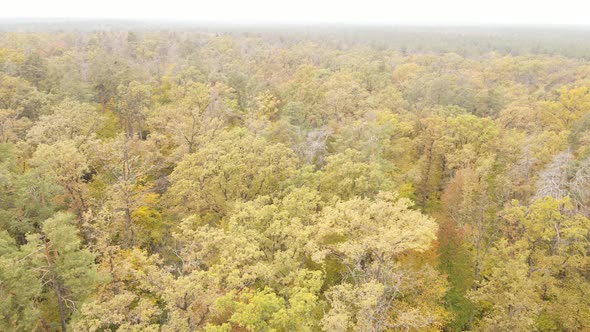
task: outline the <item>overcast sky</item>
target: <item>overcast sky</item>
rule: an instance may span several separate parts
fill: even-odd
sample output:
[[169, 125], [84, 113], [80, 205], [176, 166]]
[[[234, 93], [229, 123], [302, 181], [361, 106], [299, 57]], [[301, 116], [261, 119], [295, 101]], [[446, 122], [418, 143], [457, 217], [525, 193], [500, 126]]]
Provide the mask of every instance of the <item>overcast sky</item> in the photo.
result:
[[280, 22], [285, 23], [308, 22], [389, 24], [561, 24], [585, 25], [590, 24], [590, 0], [403, 0], [362, 0], [358, 1], [338, 0], [178, 0], [4, 0], [0, 8], [0, 17], [8, 18], [25, 17], [119, 18], [144, 19], [172, 19], [198, 21], [265, 23]]

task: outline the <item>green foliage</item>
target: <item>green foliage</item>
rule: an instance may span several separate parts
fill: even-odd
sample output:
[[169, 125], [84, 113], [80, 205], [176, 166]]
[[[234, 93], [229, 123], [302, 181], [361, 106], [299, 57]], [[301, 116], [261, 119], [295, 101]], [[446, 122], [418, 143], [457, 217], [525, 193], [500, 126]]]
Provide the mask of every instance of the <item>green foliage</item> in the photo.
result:
[[172, 204], [177, 206], [182, 213], [193, 212], [200, 214], [213, 213], [222, 216], [230, 209], [232, 201], [239, 201], [250, 200], [259, 195], [271, 194], [279, 188], [281, 182], [293, 174], [297, 162], [292, 151], [280, 144], [268, 145], [264, 139], [255, 137], [242, 130], [234, 130], [222, 134], [215, 141], [205, 145], [193, 154], [189, 154], [180, 162], [171, 175], [171, 185], [168, 196]]
[[38, 274], [31, 272], [39, 267], [38, 262], [41, 258], [41, 253], [37, 251], [34, 245], [28, 245], [19, 248], [15, 242], [6, 231], [0, 232], [0, 296], [2, 300], [0, 303], [0, 313], [3, 317], [0, 321], [0, 326], [3, 330], [24, 331], [34, 330], [39, 324], [38, 320], [40, 315], [40, 311], [34, 301], [41, 295], [42, 289], [42, 282], [39, 278]]
[[502, 324], [507, 329], [531, 329], [535, 327], [541, 330], [576, 330], [584, 328], [582, 322], [589, 314], [587, 306], [579, 291], [587, 288], [579, 269], [589, 263], [586, 256], [587, 230], [590, 225], [590, 220], [573, 212], [573, 206], [568, 198], [558, 200], [550, 197], [535, 200], [529, 207], [514, 206], [505, 210], [505, 238], [499, 241], [491, 254], [486, 273], [488, 275], [480, 288], [471, 295], [474, 299], [482, 302], [483, 313], [482, 326], [493, 329]]
[[585, 46], [570, 47], [559, 56], [548, 56], [583, 32], [546, 33], [548, 40], [514, 37], [512, 28], [488, 34], [486, 27], [458, 35], [454, 28], [359, 31], [344, 33], [339, 30], [240, 33], [213, 29], [205, 33], [199, 31], [123, 29], [50, 33], [0, 33], [0, 330], [5, 331], [519, 331], [582, 331], [590, 329], [589, 274], [590, 154], [590, 67], [583, 57]]

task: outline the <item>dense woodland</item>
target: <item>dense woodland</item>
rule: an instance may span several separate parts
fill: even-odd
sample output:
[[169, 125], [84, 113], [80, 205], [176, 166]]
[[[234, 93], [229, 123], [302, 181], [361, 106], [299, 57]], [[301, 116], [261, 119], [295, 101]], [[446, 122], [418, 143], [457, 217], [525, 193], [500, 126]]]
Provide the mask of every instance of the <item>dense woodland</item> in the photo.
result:
[[588, 31], [555, 32], [562, 44], [530, 32], [520, 35], [453, 29], [442, 33], [430, 30], [398, 32], [370, 30], [355, 34], [330, 29], [314, 34], [282, 30], [218, 31], [179, 28], [164, 30], [84, 29], [0, 33], [0, 331], [586, 331], [590, 329], [590, 75]]

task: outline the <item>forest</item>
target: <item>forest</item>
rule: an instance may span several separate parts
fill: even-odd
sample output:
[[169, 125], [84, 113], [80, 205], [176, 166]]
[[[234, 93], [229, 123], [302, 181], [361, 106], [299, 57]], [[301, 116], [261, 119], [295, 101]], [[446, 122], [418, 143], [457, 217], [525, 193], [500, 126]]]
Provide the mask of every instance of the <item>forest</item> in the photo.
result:
[[0, 331], [343, 331], [590, 331], [590, 42], [590, 30], [496, 28], [404, 28], [394, 29], [231, 27], [150, 27], [110, 23], [42, 25], [26, 30], [16, 22], [3, 22], [0, 34]]

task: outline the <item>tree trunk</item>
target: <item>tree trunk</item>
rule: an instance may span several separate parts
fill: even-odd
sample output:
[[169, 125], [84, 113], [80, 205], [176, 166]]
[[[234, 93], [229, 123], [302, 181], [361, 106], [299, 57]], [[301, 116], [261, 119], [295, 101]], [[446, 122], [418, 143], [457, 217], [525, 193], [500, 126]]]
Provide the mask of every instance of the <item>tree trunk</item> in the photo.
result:
[[131, 244], [132, 240], [131, 231], [131, 214], [130, 210], [128, 206], [126, 206], [124, 210], [125, 210], [124, 232], [124, 242], [125, 248], [129, 248]]
[[61, 332], [66, 332], [67, 328], [66, 327], [66, 321], [64, 305], [63, 298], [60, 287], [59, 282], [57, 279], [53, 270], [53, 266], [50, 252], [49, 247], [47, 241], [45, 241], [45, 254], [48, 266], [50, 276], [51, 280], [50, 279], [57, 301], [59, 310], [61, 327]]

